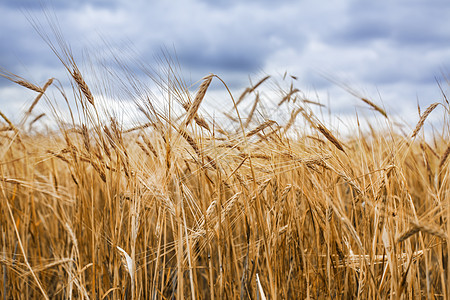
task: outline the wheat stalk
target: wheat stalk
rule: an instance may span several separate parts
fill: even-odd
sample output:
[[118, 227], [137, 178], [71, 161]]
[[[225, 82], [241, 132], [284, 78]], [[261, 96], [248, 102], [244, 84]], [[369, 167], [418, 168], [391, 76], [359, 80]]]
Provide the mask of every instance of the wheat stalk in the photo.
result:
[[426, 119], [431, 113], [439, 104], [440, 103], [433, 103], [425, 110], [415, 128], [411, 136], [411, 138], [414, 138], [423, 126]]

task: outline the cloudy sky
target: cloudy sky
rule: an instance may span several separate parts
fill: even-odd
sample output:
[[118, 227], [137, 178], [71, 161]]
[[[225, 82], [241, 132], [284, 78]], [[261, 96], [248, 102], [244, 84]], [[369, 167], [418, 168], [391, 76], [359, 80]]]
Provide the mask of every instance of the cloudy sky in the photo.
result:
[[[254, 82], [268, 74], [281, 77], [285, 71], [297, 77], [296, 85], [305, 95], [329, 104], [336, 113], [355, 113], [355, 106], [365, 106], [326, 77], [346, 85], [383, 106], [392, 114], [413, 123], [417, 121], [417, 103], [424, 107], [442, 98], [436, 81], [441, 81], [444, 89], [449, 89], [445, 79], [449, 72], [450, 54], [450, 2], [446, 0], [388, 0], [368, 1], [344, 0], [323, 2], [310, 0], [290, 1], [185, 0], [162, 1], [126, 0], [75, 0], [69, 1], [1, 0], [0, 8], [0, 66], [42, 86], [49, 77], [64, 77], [64, 70], [48, 46], [36, 32], [29, 20], [34, 19], [51, 35], [45, 15], [58, 23], [65, 40], [70, 45], [75, 56], [82, 59], [86, 50], [101, 53], [106, 48], [117, 54], [127, 56], [150, 65], [156, 64], [163, 49], [176, 54], [184, 75], [193, 82], [212, 72], [223, 78], [237, 95], [248, 85], [250, 77]], [[0, 111], [13, 114], [33, 101], [34, 94], [28, 94], [6, 80], [0, 78]]]

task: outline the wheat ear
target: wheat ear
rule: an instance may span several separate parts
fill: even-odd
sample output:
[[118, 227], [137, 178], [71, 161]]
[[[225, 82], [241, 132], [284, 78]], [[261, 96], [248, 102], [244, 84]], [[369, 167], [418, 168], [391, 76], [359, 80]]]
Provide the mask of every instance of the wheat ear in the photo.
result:
[[419, 121], [416, 126], [411, 136], [411, 138], [414, 138], [423, 126], [426, 119], [431, 113], [438, 105], [440, 103], [433, 103], [427, 108], [421, 116]]

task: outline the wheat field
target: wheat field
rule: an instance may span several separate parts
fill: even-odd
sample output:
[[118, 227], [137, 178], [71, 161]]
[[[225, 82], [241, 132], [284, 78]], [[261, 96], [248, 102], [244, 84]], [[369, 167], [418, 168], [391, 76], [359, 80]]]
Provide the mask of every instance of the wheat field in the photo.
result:
[[[301, 97], [300, 88], [293, 85], [277, 92], [272, 100], [285, 116], [278, 121], [264, 113], [260, 90], [273, 79], [268, 76], [251, 85], [235, 98], [229, 93], [230, 106], [223, 110], [225, 122], [217, 122], [199, 110], [211, 84], [219, 83], [226, 92], [227, 86], [218, 75], [208, 75], [192, 88], [185, 84], [169, 64], [156, 83], [165, 94], [157, 99], [133, 75], [120, 79], [127, 82], [129, 95], [141, 98], [135, 105], [142, 118], [131, 125], [121, 122], [121, 117], [99, 105], [98, 85], [108, 88], [103, 78], [88, 79], [69, 52], [59, 52], [61, 61], [71, 79], [72, 89], [66, 92], [53, 78], [40, 86], [2, 69], [1, 76], [37, 94], [19, 122], [1, 112], [0, 135], [0, 229], [0, 294], [2, 299], [424, 299], [448, 299], [450, 295], [448, 238], [449, 234], [449, 105], [446, 96], [419, 113], [416, 127], [400, 131], [381, 105], [361, 96], [361, 103], [387, 125], [383, 130], [369, 124], [369, 131], [355, 125], [348, 134], [343, 134], [326, 124], [314, 108], [322, 104]], [[424, 130], [429, 114], [440, 115], [442, 126], [432, 131]], [[65, 116], [56, 108], [54, 98], [66, 99], [69, 113]], [[51, 118], [54, 126], [47, 128], [38, 125], [45, 118]], [[45, 115], [34, 113], [39, 106], [50, 108]]]

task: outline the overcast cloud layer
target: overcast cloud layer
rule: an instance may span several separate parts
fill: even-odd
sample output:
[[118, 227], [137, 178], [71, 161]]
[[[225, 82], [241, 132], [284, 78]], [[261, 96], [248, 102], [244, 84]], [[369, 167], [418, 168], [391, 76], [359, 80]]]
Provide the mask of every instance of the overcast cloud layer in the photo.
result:
[[[56, 16], [65, 40], [71, 45], [75, 56], [82, 57], [82, 49], [96, 49], [100, 54], [107, 40], [108, 48], [152, 65], [163, 48], [174, 49], [184, 72], [194, 82], [211, 72], [221, 76], [237, 94], [248, 82], [248, 76], [257, 79], [267, 74], [282, 74], [286, 71], [298, 77], [297, 86], [313, 94], [330, 95], [333, 108], [338, 112], [354, 113], [354, 105], [360, 103], [348, 94], [344, 97], [339, 87], [320, 76], [324, 74], [357, 90], [363, 95], [383, 104], [391, 114], [398, 114], [405, 119], [417, 119], [416, 106], [417, 100], [423, 107], [442, 98], [436, 82], [448, 74], [450, 58], [450, 6], [449, 0], [357, 1], [347, 0], [326, 2], [314, 1], [208, 1], [194, 0], [188, 1], [98, 0], [54, 1], [47, 8], [47, 15]], [[34, 30], [27, 17], [37, 20], [45, 29], [47, 24], [41, 4], [35, 0], [2, 0], [0, 7], [0, 66], [41, 85], [50, 77], [65, 76], [59, 62], [49, 48]], [[0, 111], [11, 112], [33, 100], [31, 94], [24, 100], [14, 85], [0, 78]]]

